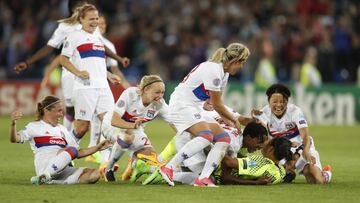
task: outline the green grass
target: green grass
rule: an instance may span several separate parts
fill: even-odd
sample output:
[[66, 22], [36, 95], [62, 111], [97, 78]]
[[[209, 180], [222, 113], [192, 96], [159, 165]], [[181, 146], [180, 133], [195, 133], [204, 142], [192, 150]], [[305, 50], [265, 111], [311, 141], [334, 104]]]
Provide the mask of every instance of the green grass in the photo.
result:
[[[333, 176], [332, 183], [328, 185], [306, 185], [303, 177], [298, 176], [293, 184], [269, 186], [222, 186], [218, 188], [196, 188], [192, 186], [178, 185], [174, 187], [169, 187], [165, 185], [143, 186], [139, 183], [133, 184], [126, 182], [107, 183], [103, 181], [93, 185], [49, 185], [35, 186], [31, 185], [29, 179], [34, 175], [33, 156], [28, 143], [23, 145], [10, 143], [8, 134], [9, 122], [8, 118], [0, 118], [0, 161], [0, 202], [143, 202], [183, 202], [303, 202], [359, 202], [360, 186], [360, 162], [359, 158], [360, 136], [360, 126], [312, 126], [310, 130], [317, 148], [320, 153], [323, 165], [330, 164], [333, 168]], [[159, 121], [152, 121], [147, 127], [148, 134], [157, 151], [160, 152], [162, 148], [174, 134], [165, 122]], [[96, 167], [96, 165], [87, 163], [82, 160], [78, 160], [75, 165], [82, 166]], [[24, 126], [32, 118], [23, 118], [18, 123], [18, 129]], [[126, 156], [120, 162], [122, 172], [126, 164]], [[88, 143], [87, 139], [81, 142], [83, 146]]]

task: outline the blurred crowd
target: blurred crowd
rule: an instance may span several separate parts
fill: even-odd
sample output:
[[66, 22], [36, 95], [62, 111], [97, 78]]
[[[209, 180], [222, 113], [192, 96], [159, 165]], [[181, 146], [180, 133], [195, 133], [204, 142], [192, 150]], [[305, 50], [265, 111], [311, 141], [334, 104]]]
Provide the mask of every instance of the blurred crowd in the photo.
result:
[[[256, 81], [260, 85], [277, 81], [293, 83], [298, 81], [316, 86], [329, 82], [346, 83], [355, 83], [358, 76], [360, 61], [360, 1], [356, 0], [205, 0], [198, 1], [188, 0], [125, 0], [119, 1], [111, 0], [101, 1], [92, 1], [107, 18], [108, 26], [106, 37], [114, 43], [118, 54], [131, 58], [131, 66], [123, 72], [129, 80], [135, 82], [144, 74], [159, 74], [166, 80], [181, 80], [192, 67], [208, 58], [217, 48], [233, 42], [241, 42], [247, 45], [252, 53], [244, 69], [233, 80], [244, 82]], [[25, 59], [46, 44], [57, 24], [57, 20], [69, 16], [66, 0], [1, 0], [0, 5], [0, 79], [41, 78], [45, 68], [52, 56], [36, 64], [20, 75], [16, 75], [13, 68], [16, 63]]]

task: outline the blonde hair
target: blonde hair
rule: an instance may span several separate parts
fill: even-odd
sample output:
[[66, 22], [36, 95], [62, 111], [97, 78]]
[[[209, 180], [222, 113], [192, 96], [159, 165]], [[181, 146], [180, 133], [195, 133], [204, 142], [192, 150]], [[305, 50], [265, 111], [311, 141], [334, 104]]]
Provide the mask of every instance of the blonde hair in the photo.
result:
[[226, 48], [221, 48], [217, 49], [210, 59], [209, 60], [209, 61], [217, 63], [231, 63], [239, 61], [246, 61], [248, 58], [250, 54], [250, 52], [248, 48], [244, 45], [240, 43], [232, 43]]
[[154, 83], [158, 82], [162, 82], [163, 84], [163, 81], [160, 76], [156, 75], [146, 75], [144, 76], [143, 76], [138, 86], [138, 89], [139, 87], [140, 91], [142, 91], [147, 87]]
[[75, 9], [73, 15], [68, 18], [62, 19], [57, 22], [61, 23], [65, 23], [70, 24], [72, 25], [80, 22], [80, 18], [83, 18], [88, 11], [96, 10], [97, 12], [97, 8], [94, 5], [90, 4], [85, 4], [76, 8]]

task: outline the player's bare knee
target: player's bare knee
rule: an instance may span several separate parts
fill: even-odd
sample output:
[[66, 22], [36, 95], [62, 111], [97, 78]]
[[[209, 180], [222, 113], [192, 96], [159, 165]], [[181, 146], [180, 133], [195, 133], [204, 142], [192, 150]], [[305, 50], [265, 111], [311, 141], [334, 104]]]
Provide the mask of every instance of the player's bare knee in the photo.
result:
[[123, 141], [127, 144], [132, 144], [134, 139], [134, 137], [133, 133], [129, 134], [131, 133], [125, 133], [125, 135]]
[[92, 184], [96, 183], [100, 178], [100, 174], [98, 170], [94, 169], [90, 169], [88, 178], [87, 183]]

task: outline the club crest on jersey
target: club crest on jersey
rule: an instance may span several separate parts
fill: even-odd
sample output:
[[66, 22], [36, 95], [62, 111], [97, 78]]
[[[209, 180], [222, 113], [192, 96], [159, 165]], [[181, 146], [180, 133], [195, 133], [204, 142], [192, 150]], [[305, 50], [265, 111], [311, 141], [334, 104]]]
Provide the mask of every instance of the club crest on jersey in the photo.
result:
[[153, 118], [155, 114], [156, 111], [152, 110], [148, 110], [146, 116], [149, 118]]
[[295, 127], [295, 124], [291, 122], [287, 122], [289, 123], [285, 123], [286, 130], [287, 129], [291, 129]]
[[213, 80], [213, 85], [215, 86], [219, 86], [221, 82], [222, 81], [218, 78], [217, 78]]

